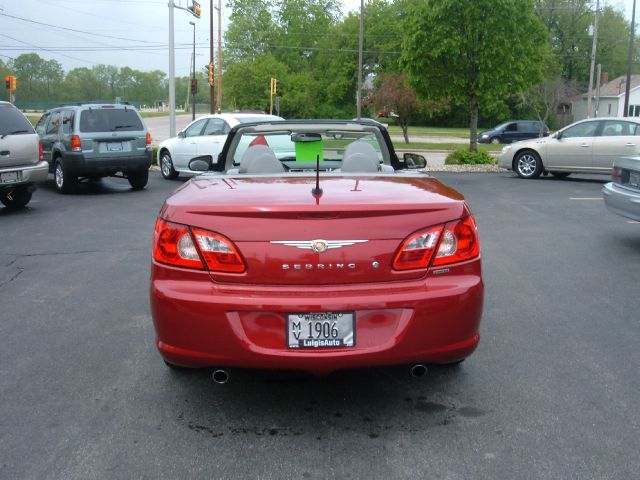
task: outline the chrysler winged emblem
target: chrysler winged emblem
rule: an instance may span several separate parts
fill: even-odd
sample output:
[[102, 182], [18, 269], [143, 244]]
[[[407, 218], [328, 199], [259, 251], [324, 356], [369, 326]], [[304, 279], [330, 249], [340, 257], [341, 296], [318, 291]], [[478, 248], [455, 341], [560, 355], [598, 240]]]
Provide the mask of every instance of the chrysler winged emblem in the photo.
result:
[[369, 242], [366, 240], [331, 240], [315, 239], [317, 240], [305, 241], [272, 241], [269, 243], [283, 245], [306, 250], [311, 250], [317, 253], [322, 253], [331, 249], [335, 249], [356, 244]]

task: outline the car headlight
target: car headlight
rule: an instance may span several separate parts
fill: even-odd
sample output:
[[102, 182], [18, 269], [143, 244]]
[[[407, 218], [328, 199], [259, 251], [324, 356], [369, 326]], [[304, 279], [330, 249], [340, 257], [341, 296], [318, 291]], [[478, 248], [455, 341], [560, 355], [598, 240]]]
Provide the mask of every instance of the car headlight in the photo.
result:
[[484, 138], [488, 138], [488, 134], [483, 134], [482, 133], [481, 138], [486, 139]]
[[506, 145], [508, 146], [503, 147], [501, 151], [501, 154], [505, 154], [511, 151], [512, 150], [512, 146], [510, 145]]

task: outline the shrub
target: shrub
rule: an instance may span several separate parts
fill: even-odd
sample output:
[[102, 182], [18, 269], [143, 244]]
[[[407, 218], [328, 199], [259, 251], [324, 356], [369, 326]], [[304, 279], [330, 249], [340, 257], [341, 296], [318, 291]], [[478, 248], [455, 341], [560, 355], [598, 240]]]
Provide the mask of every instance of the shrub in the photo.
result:
[[449, 154], [444, 163], [448, 165], [467, 164], [494, 164], [495, 160], [493, 156], [484, 151], [473, 152], [466, 149], [459, 149]]

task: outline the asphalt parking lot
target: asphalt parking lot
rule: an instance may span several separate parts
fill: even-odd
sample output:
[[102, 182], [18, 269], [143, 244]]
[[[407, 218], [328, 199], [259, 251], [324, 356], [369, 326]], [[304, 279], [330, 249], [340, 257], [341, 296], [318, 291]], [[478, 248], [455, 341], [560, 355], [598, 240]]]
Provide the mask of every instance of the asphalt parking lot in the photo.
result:
[[83, 185], [74, 195], [57, 195], [51, 180], [39, 187], [27, 209], [16, 213], [0, 207], [0, 400], [0, 479], [170, 478], [351, 479], [429, 478], [434, 479], [636, 479], [640, 470], [640, 372], [640, 226], [606, 211], [599, 192], [607, 177], [577, 175], [561, 181], [550, 177], [524, 181], [509, 174], [434, 174], [467, 196], [480, 228], [486, 291], [481, 343], [478, 351], [458, 368], [432, 368], [427, 378], [412, 378], [404, 367], [342, 372], [323, 378], [234, 370], [227, 385], [213, 384], [207, 371], [176, 373], [165, 367], [156, 351], [148, 301], [149, 260], [153, 223], [165, 197], [183, 182], [164, 180], [154, 172], [145, 191], [132, 191], [125, 179], [108, 179]]

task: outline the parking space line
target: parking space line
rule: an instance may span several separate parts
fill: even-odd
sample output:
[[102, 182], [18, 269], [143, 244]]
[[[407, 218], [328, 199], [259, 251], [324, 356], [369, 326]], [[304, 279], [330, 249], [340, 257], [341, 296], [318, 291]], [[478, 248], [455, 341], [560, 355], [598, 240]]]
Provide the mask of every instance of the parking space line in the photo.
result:
[[627, 223], [632, 224], [640, 224], [640, 222], [638, 221], [633, 220], [629, 220], [628, 222], [627, 220]]
[[598, 200], [602, 200], [602, 197], [571, 197], [568, 199], [573, 200], [581, 201]]

